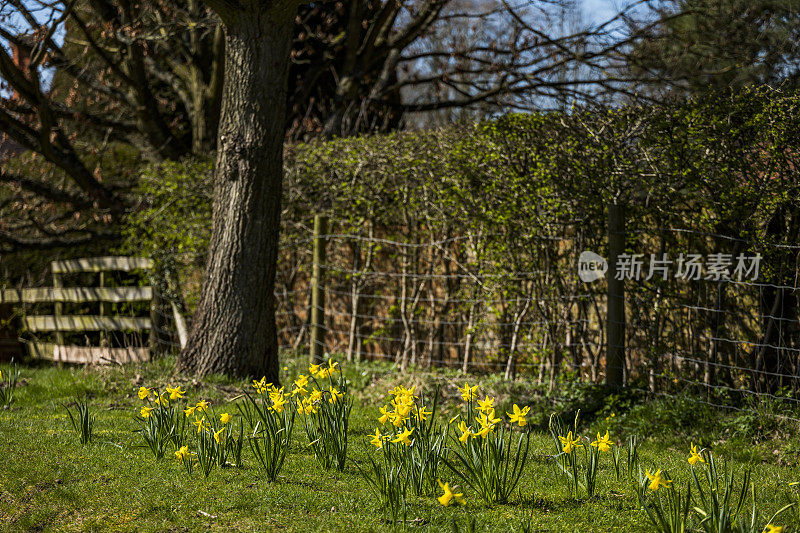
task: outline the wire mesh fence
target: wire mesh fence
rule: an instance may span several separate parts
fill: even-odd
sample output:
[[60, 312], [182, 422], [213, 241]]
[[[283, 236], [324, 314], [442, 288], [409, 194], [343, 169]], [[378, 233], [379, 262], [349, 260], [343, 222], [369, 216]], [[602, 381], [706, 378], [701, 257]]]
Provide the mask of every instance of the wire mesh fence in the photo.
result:
[[[509, 379], [522, 375], [552, 390], [566, 379], [594, 383], [606, 382], [608, 349], [623, 348], [625, 385], [658, 395], [690, 394], [705, 402], [731, 408], [751, 408], [753, 399], [771, 399], [791, 407], [797, 406], [800, 383], [797, 283], [799, 246], [682, 228], [624, 229], [625, 252], [609, 259], [607, 235], [589, 235], [565, 226], [559, 234], [502, 236], [475, 234], [413, 242], [372, 231], [366, 234], [334, 233], [316, 236], [327, 244], [326, 263], [317, 265], [322, 279], [313, 281], [312, 239], [294, 242], [282, 259], [277, 293], [282, 345], [307, 348], [314, 326], [323, 330], [321, 350], [353, 360], [388, 360], [403, 368], [411, 366], [456, 368], [466, 372], [499, 372]], [[621, 277], [625, 301], [622, 339], [609, 339], [608, 294], [610, 276]], [[608, 269], [592, 281], [582, 281], [579, 271], [582, 252], [594, 251]], [[311, 324], [311, 290], [317, 282], [324, 288], [324, 323]]]

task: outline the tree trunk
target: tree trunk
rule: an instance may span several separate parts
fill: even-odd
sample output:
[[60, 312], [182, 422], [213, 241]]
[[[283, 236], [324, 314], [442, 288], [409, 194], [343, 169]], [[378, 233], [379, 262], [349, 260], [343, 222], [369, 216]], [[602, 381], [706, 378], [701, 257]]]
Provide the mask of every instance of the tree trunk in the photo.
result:
[[233, 10], [227, 3], [218, 8], [225, 24], [225, 75], [214, 188], [213, 229], [204, 284], [188, 342], [179, 359], [179, 369], [201, 376], [212, 373], [223, 373], [236, 376], [266, 377], [269, 382], [278, 383], [278, 346], [275, 319], [274, 289], [279, 232], [282, 179], [282, 161], [289, 54], [294, 8], [288, 5], [264, 5], [259, 2], [242, 2]]

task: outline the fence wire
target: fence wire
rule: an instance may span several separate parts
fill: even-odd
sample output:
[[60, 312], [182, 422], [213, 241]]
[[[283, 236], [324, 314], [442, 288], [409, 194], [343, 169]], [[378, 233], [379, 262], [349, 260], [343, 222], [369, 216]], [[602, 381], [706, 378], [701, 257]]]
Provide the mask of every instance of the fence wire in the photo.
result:
[[[607, 245], [602, 236], [590, 237], [569, 229], [561, 234], [515, 236], [507, 250], [481, 248], [498, 243], [496, 237], [478, 234], [414, 241], [348, 233], [319, 235], [326, 245], [326, 262], [317, 264], [325, 294], [322, 350], [352, 360], [386, 360], [403, 367], [447, 367], [469, 372], [501, 372], [510, 379], [523, 375], [555, 391], [563, 380], [604, 383], [608, 333], [606, 281], [582, 282], [578, 276], [579, 255], [587, 249], [605, 257]], [[732, 276], [735, 263], [723, 268], [702, 264], [699, 279], [682, 279], [673, 272], [646, 279], [646, 274], [625, 281], [625, 382], [629, 388], [660, 396], [673, 396], [691, 391], [699, 401], [734, 409], [753, 409], [753, 398], [778, 402], [790, 409], [796, 407], [800, 391], [800, 343], [798, 337], [798, 245], [682, 228], [645, 228], [626, 230], [626, 253], [661, 259], [666, 252], [674, 261], [682, 253], [707, 257], [743, 254], [763, 256], [759, 278], [739, 280]], [[293, 264], [291, 274], [278, 275], [279, 319], [283, 325], [282, 346], [307, 349], [310, 339], [313, 236], [287, 252], [285, 264]], [[615, 265], [609, 265], [605, 278], [615, 274]]]

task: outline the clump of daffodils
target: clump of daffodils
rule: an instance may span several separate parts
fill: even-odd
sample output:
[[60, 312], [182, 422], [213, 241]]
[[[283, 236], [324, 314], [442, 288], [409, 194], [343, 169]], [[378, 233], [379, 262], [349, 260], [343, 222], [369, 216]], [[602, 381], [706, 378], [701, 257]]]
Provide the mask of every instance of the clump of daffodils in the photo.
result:
[[[502, 419], [496, 415], [495, 404], [495, 398], [486, 396], [482, 400], [477, 395], [478, 385], [472, 386], [465, 382], [464, 387], [457, 387], [465, 404], [466, 410], [465, 416], [459, 421], [457, 427], [460, 434], [457, 439], [463, 444], [470, 438], [486, 438], [496, 430]], [[521, 428], [527, 425], [527, 416], [531, 410], [529, 406], [521, 407], [515, 403], [511, 412], [505, 411], [511, 426], [515, 425]], [[450, 422], [454, 422], [456, 418], [461, 418], [460, 414]]]
[[249, 424], [248, 445], [264, 471], [269, 481], [275, 481], [284, 463], [295, 421], [296, 411], [289, 395], [283, 386], [279, 388], [262, 377], [261, 380], [253, 380], [252, 387], [255, 392], [255, 397], [245, 392], [246, 400], [243, 404], [237, 404], [243, 419]]
[[199, 466], [204, 475], [208, 476], [215, 466], [222, 467], [241, 464], [241, 451], [243, 443], [243, 434], [241, 421], [237, 433], [233, 427], [231, 414], [227, 411], [217, 415], [210, 401], [203, 399], [191, 404], [186, 397], [187, 391], [180, 385], [169, 385], [163, 390], [141, 386], [137, 391], [137, 396], [142, 402], [136, 417], [140, 427], [139, 432], [154, 455], [160, 459], [166, 454], [169, 447], [173, 449], [175, 458], [180, 461], [190, 475], [195, 465]]
[[344, 470], [347, 454], [349, 418], [353, 403], [347, 394], [347, 382], [341, 375], [339, 364], [331, 359], [327, 363], [311, 364], [308, 369], [308, 375], [301, 374], [291, 383], [292, 390], [288, 395], [294, 403], [295, 408], [299, 414], [311, 448], [316, 458], [325, 469], [335, 468], [340, 471]]
[[503, 421], [502, 412], [498, 415], [496, 408], [496, 398], [484, 395], [482, 399], [478, 392], [478, 386], [465, 383], [463, 387], [457, 387], [465, 406], [461, 413], [451, 419], [450, 423], [456, 425], [457, 430], [453, 438], [452, 458], [445, 459], [449, 466], [464, 482], [475, 490], [488, 504], [506, 502], [518, 484], [528, 456], [530, 433], [520, 429], [526, 427], [530, 407], [514, 404], [512, 410], [505, 412], [507, 420]]
[[378, 411], [376, 416], [377, 426], [368, 439], [375, 453], [369, 455], [369, 466], [359, 470], [379, 497], [388, 517], [394, 520], [406, 509], [406, 493], [409, 488], [418, 495], [433, 495], [438, 483], [438, 471], [443, 460], [448, 431], [446, 425], [438, 423], [436, 419], [436, 400], [431, 404], [426, 403], [417, 393], [415, 386], [398, 385], [387, 391], [387, 401]]
[[156, 388], [140, 387], [137, 392], [137, 396], [142, 402], [135, 418], [140, 427], [138, 431], [153, 454], [158, 459], [162, 459], [170, 447], [175, 451], [186, 445], [186, 417], [181, 406], [183, 397], [186, 392], [180, 385], [169, 385], [163, 392]]
[[241, 464], [241, 453], [244, 435], [242, 422], [240, 420], [238, 432], [234, 431], [231, 414], [227, 411], [217, 415], [210, 403], [206, 400], [200, 400], [196, 404], [187, 406], [183, 411], [186, 418], [193, 418], [191, 424], [196, 428], [197, 444], [197, 450], [196, 459], [203, 473], [207, 477], [215, 466], [222, 468], [228, 466]]
[[[600, 461], [602, 455], [612, 451], [613, 443], [608, 429], [602, 436], [598, 431], [593, 441], [588, 437], [581, 437], [578, 433], [578, 423], [580, 412], [576, 416], [572, 427], [568, 428], [556, 415], [551, 416], [550, 423], [550, 429], [557, 452], [553, 457], [553, 462], [559, 475], [577, 498], [581, 488], [589, 498], [595, 494]], [[615, 452], [610, 454], [612, 463], [619, 478], [619, 454]]]

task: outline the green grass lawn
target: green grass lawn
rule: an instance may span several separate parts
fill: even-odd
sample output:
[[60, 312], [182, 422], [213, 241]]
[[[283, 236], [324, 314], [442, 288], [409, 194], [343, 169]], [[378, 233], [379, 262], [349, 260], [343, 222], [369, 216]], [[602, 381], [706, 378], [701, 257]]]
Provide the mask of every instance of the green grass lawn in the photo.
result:
[[[248, 385], [216, 377], [199, 382], [173, 375], [171, 358], [149, 364], [97, 369], [23, 367], [15, 403], [7, 410], [0, 410], [0, 530], [109, 530], [154, 531], [172, 530], [379, 531], [391, 530], [376, 499], [352, 462], [341, 472], [322, 470], [309, 450], [301, 424], [295, 426], [293, 443], [278, 482], [267, 483], [246, 444], [241, 468], [215, 469], [207, 479], [196, 469], [190, 478], [171, 455], [157, 462], [136, 432], [133, 417], [142, 403], [135, 394], [140, 385], [157, 386], [181, 382], [189, 400], [209, 399], [219, 412]], [[753, 421], [683, 401], [670, 406], [630, 405], [606, 422], [609, 406], [596, 407], [586, 421], [584, 435], [610, 427], [613, 440], [621, 442], [634, 429], [646, 439], [641, 449], [643, 467], [665, 469], [681, 485], [689, 479], [688, 438], [704, 438], [703, 445], [712, 446], [717, 457], [726, 459], [736, 472], [750, 466], [764, 520], [789, 500], [791, 480], [800, 479], [795, 455], [798, 448], [794, 427], [755, 424], [763, 431], [754, 433], [735, 429]], [[464, 507], [441, 507], [435, 499], [410, 497], [406, 528], [411, 531], [454, 531], [469, 531], [469, 522], [474, 519], [475, 531], [647, 531], [651, 529], [629, 483], [616, 480], [608, 455], [604, 455], [598, 481], [599, 495], [591, 499], [573, 499], [555, 473], [547, 455], [554, 453], [552, 438], [537, 425], [531, 441], [532, 453], [518, 491], [509, 504], [485, 506], [473, 492], [462, 487], [467, 502]], [[424, 395], [432, 394], [437, 383], [443, 397], [443, 417], [459, 405], [455, 383], [464, 383], [460, 375], [448, 372], [399, 374], [387, 365], [366, 364], [345, 366], [355, 400], [351, 420], [349, 458], [361, 464], [373, 450], [368, 435], [376, 428], [377, 408], [383, 404], [387, 389], [396, 384], [416, 383]], [[81, 446], [61, 404], [78, 396], [87, 396], [96, 415], [94, 443]], [[503, 411], [512, 403], [536, 403], [542, 413], [551, 406], [546, 398], [530, 396], [524, 381], [505, 386], [492, 376], [480, 384], [496, 396]], [[776, 523], [797, 527], [796, 513], [785, 513]], [[295, 362], [290, 359], [285, 370], [287, 381], [295, 375]], [[458, 485], [457, 477], [445, 470], [442, 479]]]

